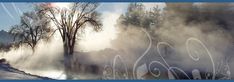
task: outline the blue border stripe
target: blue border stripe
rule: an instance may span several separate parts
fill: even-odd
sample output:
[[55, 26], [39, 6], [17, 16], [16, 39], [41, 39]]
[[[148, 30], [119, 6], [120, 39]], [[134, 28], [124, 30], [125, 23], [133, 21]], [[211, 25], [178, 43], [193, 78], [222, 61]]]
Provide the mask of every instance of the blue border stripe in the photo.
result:
[[0, 0], [0, 2], [234, 2], [234, 0]]
[[234, 80], [0, 80], [0, 82], [233, 82]]

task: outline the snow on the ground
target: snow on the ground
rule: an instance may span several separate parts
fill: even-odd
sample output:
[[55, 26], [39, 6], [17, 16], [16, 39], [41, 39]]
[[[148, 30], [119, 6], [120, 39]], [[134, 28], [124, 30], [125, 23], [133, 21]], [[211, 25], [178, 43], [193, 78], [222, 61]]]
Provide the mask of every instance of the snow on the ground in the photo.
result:
[[0, 79], [19, 79], [28, 80], [26, 79], [30, 80], [28, 79], [39, 80], [52, 80], [50, 78], [38, 76], [27, 73], [24, 72], [14, 68], [9, 65], [10, 64], [4, 63], [0, 63]]

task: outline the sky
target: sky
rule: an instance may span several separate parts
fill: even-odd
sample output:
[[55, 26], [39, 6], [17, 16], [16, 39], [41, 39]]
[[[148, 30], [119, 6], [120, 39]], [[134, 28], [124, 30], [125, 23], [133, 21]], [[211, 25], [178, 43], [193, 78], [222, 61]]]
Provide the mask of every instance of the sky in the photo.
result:
[[29, 11], [33, 9], [33, 7], [31, 3], [0, 3], [0, 11], [1, 9], [0, 16], [1, 21], [0, 24], [0, 30], [7, 30], [5, 31], [9, 30], [9, 28], [13, 25], [18, 24], [20, 20], [20, 16], [21, 16], [23, 12], [25, 12]]
[[[20, 16], [21, 16], [23, 12], [31, 11], [33, 8], [32, 4], [34, 3], [0, 3], [1, 6], [0, 7], [1, 12], [0, 13], [0, 20], [1, 18], [0, 26], [0, 30], [4, 30], [8, 31], [12, 25], [14, 25], [18, 24], [20, 20]], [[97, 7], [97, 11], [102, 12], [100, 13], [105, 13], [109, 12], [119, 14], [121, 14], [125, 12], [129, 3], [101, 3], [99, 7], [98, 9]], [[155, 3], [144, 3], [147, 9], [148, 8], [155, 6]], [[160, 5], [163, 6], [162, 2]]]
[[[102, 22], [103, 24], [102, 31], [97, 33], [92, 31], [91, 28], [87, 28], [86, 33], [85, 31], [84, 37], [79, 43], [79, 44], [84, 50], [82, 51], [96, 51], [111, 47], [111, 41], [117, 37], [117, 35], [118, 31], [116, 30], [117, 28], [115, 27], [117, 19], [118, 19], [121, 14], [125, 13], [129, 4], [130, 3], [123, 3], [117, 2], [119, 3], [100, 3], [100, 4], [96, 10], [97, 10], [97, 12], [101, 13]], [[35, 3], [0, 3], [0, 11], [1, 9], [0, 16], [1, 21], [0, 24], [0, 30], [4, 30], [8, 31], [11, 27], [12, 26], [20, 23], [20, 16], [21, 16], [23, 12], [25, 12], [33, 10], [33, 4]], [[146, 10], [148, 10], [156, 5], [159, 5], [160, 8], [162, 8], [166, 5], [163, 3], [143, 3], [143, 5], [145, 5]]]
[[[33, 8], [32, 4], [34, 3], [0, 3], [1, 6], [0, 7], [1, 12], [0, 13], [0, 20], [1, 18], [0, 26], [0, 30], [7, 30], [5, 31], [9, 30], [9, 28], [13, 25], [15, 25], [19, 23], [20, 21], [20, 16], [21, 16], [23, 12], [31, 11]], [[98, 9], [97, 10], [97, 11], [103, 13], [104, 11], [104, 13], [108, 12], [119, 13], [117, 14], [122, 13], [126, 10], [128, 3], [101, 3]]]

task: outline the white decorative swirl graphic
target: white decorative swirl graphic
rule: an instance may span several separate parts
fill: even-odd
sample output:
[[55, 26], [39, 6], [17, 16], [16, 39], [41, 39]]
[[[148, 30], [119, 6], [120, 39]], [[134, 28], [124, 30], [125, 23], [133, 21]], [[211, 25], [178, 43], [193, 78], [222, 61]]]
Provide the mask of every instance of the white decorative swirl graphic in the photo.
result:
[[199, 40], [195, 38], [189, 38], [186, 42], [186, 48], [189, 55], [193, 60], [198, 61], [199, 59], [199, 55], [197, 54], [196, 53], [197, 57], [198, 58], [194, 58], [191, 53], [189, 47], [190, 49], [189, 44], [189, 43], [193, 41], [197, 42], [202, 45], [202, 46], [205, 50], [210, 58], [209, 59], [211, 60], [212, 66], [212, 76], [213, 74], [212, 79], [215, 79], [215, 74], [216, 76], [215, 69], [215, 65], [212, 57], [209, 51], [205, 45]]
[[149, 40], [149, 44], [147, 48], [143, 54], [138, 58], [134, 64], [133, 69], [133, 78], [136, 79], [137, 79], [136, 74], [136, 67], [140, 60], [147, 54], [150, 49], [152, 45], [152, 40], [150, 35], [146, 30], [142, 28], [142, 31], [145, 32]]
[[[123, 61], [124, 59], [119, 55], [114, 56], [113, 64], [112, 68], [106, 69], [107, 67], [104, 68], [104, 72], [105, 78], [109, 77], [110, 79], [111, 75], [110, 74], [113, 74], [112, 78], [115, 79], [130, 79], [132, 75], [133, 80], [134, 79], [145, 79], [149, 78], [149, 76], [154, 79], [231, 79], [231, 74], [229, 66], [226, 62], [221, 62], [219, 69], [220, 70], [216, 70], [215, 63], [211, 53], [210, 52], [203, 42], [193, 37], [187, 39], [185, 44], [186, 52], [188, 55], [189, 59], [191, 58], [192, 63], [191, 64], [195, 63], [196, 64], [189, 66], [193, 69], [185, 70], [183, 70], [183, 67], [178, 66], [174, 66], [174, 64], [169, 64], [171, 63], [166, 60], [169, 59], [164, 57], [164, 56], [177, 55], [177, 54], [166, 53], [166, 52], [171, 52], [176, 50], [176, 48], [170, 44], [166, 42], [158, 42], [156, 45], [156, 49], [157, 53], [152, 54], [157, 56], [156, 59], [159, 59], [163, 61], [153, 60], [151, 61], [147, 63], [148, 62], [139, 62], [145, 58], [148, 53], [152, 48], [152, 41], [150, 35], [146, 30], [142, 29], [142, 30], [147, 36], [149, 41], [149, 45], [148, 46], [141, 56], [137, 58], [137, 59], [133, 64], [132, 70], [132, 74], [128, 70], [126, 66]], [[117, 62], [115, 61], [120, 61], [121, 65], [124, 67], [123, 74], [122, 74], [124, 78], [116, 78], [117, 76], [116, 75], [122, 75], [117, 73], [121, 71], [116, 71], [117, 67], [116, 68]], [[198, 66], [204, 61], [210, 61], [205, 63], [212, 63], [205, 66]], [[165, 53], [162, 53], [164, 49]], [[213, 70], [208, 70], [211, 68]], [[216, 76], [218, 75], [223, 75], [221, 76]], [[174, 56], [172, 57], [176, 57], [178, 56]], [[109, 71], [109, 73], [106, 72]], [[122, 76], [118, 76], [119, 77], [121, 77]], [[211, 65], [210, 67], [208, 66]]]

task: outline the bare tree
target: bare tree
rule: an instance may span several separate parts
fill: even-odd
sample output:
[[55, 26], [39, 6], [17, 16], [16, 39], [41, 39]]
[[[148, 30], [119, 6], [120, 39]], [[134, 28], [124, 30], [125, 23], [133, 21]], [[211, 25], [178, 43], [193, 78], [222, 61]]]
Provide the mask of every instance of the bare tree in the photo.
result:
[[42, 39], [44, 39], [48, 37], [47, 34], [50, 30], [48, 27], [49, 23], [49, 19], [48, 21], [43, 14], [36, 11], [34, 11], [30, 12], [24, 13], [22, 17], [21, 18], [21, 23], [18, 25], [12, 26], [11, 30], [10, 28], [10, 33], [14, 35], [14, 40], [20, 41], [17, 43], [20, 44], [26, 44], [30, 46], [32, 49], [34, 53], [35, 49], [35, 48], [38, 42]]
[[42, 11], [53, 21], [57, 28], [55, 31], [58, 31], [61, 37], [63, 42], [64, 52], [64, 62], [65, 72], [68, 80], [69, 79], [73, 79], [73, 75], [71, 71], [73, 66], [72, 65], [72, 61], [74, 50], [75, 45], [77, 41], [77, 39], [79, 39], [78, 35], [81, 34], [78, 32], [85, 28], [87, 24], [88, 24], [92, 25], [94, 30], [98, 32], [101, 28], [101, 24], [102, 25], [99, 19], [99, 15], [95, 10], [98, 6], [98, 4], [96, 3], [72, 3], [70, 8], [63, 9], [56, 7], [51, 6], [51, 4], [42, 4]]

